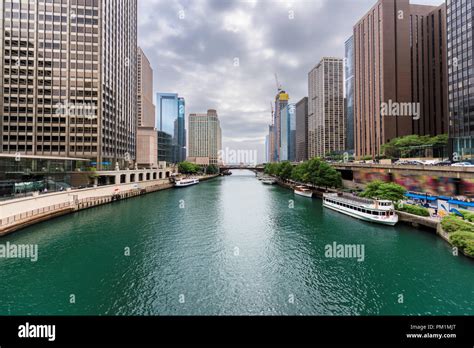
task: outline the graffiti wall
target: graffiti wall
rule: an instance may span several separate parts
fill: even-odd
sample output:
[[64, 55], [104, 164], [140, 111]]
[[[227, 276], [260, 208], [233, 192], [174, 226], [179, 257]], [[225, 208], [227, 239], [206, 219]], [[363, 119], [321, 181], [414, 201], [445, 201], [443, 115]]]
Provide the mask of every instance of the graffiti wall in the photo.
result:
[[383, 169], [362, 169], [360, 170], [354, 171], [354, 182], [358, 184], [366, 185], [372, 181], [377, 180], [388, 182], [392, 181], [403, 186], [409, 191], [424, 192], [434, 195], [443, 195], [448, 196], [461, 195], [470, 197], [474, 197], [474, 179], [459, 179], [427, 175], [422, 175], [398, 173], [389, 174]]

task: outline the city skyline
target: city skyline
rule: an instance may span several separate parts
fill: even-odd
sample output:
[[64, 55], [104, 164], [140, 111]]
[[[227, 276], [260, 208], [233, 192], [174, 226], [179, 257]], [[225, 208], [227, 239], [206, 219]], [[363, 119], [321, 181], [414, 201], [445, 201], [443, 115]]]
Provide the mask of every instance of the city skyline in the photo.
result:
[[[344, 3], [344, 11], [339, 11], [340, 1], [326, 1], [297, 2], [243, 1], [208, 1], [204, 2], [188, 1], [179, 2], [147, 1], [139, 2], [139, 44], [149, 57], [155, 73], [154, 93], [163, 90], [176, 91], [187, 100], [186, 118], [191, 113], [212, 108], [218, 108], [223, 131], [223, 148], [258, 150], [258, 162], [264, 161], [264, 140], [271, 121], [269, 103], [273, 102], [277, 91], [273, 73], [277, 73], [284, 90], [290, 94], [290, 103], [296, 103], [307, 94], [307, 74], [323, 56], [344, 57], [344, 43], [352, 34], [353, 25], [377, 2], [373, 0], [363, 0]], [[439, 5], [444, 1], [428, 0], [415, 0], [412, 4]], [[310, 40], [319, 44], [315, 45], [304, 44]]]

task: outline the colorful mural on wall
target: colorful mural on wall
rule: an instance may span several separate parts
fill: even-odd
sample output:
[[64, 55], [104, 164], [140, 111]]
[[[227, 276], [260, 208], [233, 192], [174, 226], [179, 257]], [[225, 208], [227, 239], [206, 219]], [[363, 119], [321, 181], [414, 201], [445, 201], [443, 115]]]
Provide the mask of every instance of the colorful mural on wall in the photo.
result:
[[403, 186], [409, 191], [420, 192], [424, 192], [433, 195], [452, 196], [456, 194], [456, 188], [455, 179], [443, 177], [430, 176], [426, 175], [418, 175], [398, 174], [398, 173], [393, 175], [393, 181], [398, 184]]
[[370, 182], [376, 180], [387, 182], [392, 181], [405, 187], [408, 191], [421, 192], [425, 192], [432, 195], [451, 196], [461, 195], [474, 198], [474, 179], [459, 179], [426, 175], [422, 175], [399, 173], [388, 174], [385, 169], [363, 169], [354, 171], [354, 183], [365, 185]]

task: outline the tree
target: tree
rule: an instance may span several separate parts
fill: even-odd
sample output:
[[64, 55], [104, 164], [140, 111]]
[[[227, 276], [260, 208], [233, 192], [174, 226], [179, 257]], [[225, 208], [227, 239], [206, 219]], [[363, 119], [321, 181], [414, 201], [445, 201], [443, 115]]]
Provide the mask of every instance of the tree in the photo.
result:
[[283, 180], [287, 180], [291, 178], [293, 167], [291, 163], [287, 161], [285, 161], [281, 163], [279, 167], [278, 176]]
[[403, 199], [405, 194], [406, 190], [403, 186], [393, 183], [385, 183], [381, 181], [377, 180], [368, 184], [365, 190], [359, 195], [362, 197], [374, 199], [390, 200], [394, 202], [397, 202]]
[[197, 165], [190, 162], [185, 161], [178, 164], [178, 169], [180, 173], [185, 174], [195, 174], [199, 172], [201, 168]]
[[219, 173], [219, 169], [216, 165], [212, 164], [210, 165], [208, 165], [206, 169], [206, 174], [211, 174], [209, 175], [217, 174]]

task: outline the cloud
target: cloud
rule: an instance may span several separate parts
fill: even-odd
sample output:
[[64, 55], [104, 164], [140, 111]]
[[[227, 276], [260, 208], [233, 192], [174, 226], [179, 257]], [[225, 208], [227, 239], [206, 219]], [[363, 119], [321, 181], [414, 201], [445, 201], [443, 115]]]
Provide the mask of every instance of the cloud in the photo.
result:
[[[316, 65], [323, 56], [344, 56], [344, 41], [352, 35], [352, 25], [374, 5], [375, 0], [302, 0], [296, 1], [258, 0], [139, 0], [139, 44], [148, 56], [154, 70], [154, 92], [176, 92], [186, 99], [186, 113], [204, 112], [208, 109], [217, 109], [220, 118], [223, 134], [223, 147], [258, 150], [259, 160], [263, 162], [263, 142], [271, 121], [270, 104], [274, 99], [276, 92], [275, 71], [284, 89], [290, 94], [291, 102], [296, 103], [307, 94], [307, 75], [310, 69]], [[416, 3], [436, 3], [441, 1], [415, 0]]]

